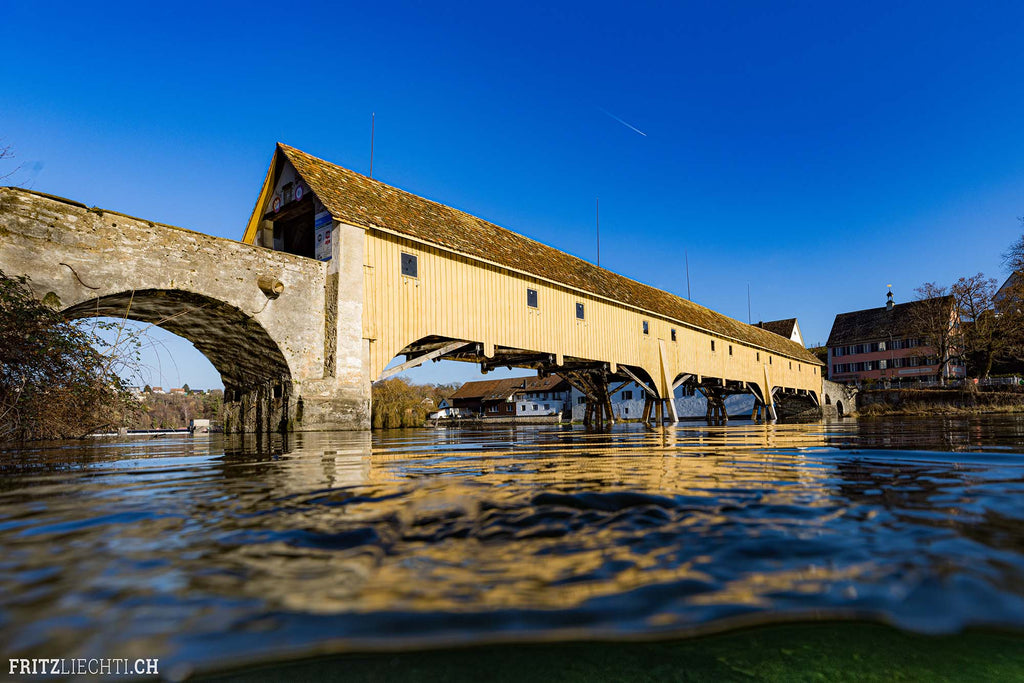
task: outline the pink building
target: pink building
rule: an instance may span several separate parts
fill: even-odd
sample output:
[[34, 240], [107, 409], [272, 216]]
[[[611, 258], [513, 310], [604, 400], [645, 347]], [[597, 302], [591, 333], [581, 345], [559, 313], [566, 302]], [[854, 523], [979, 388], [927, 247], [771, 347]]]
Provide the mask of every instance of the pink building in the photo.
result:
[[965, 376], [965, 366], [957, 359], [948, 357], [940, 359], [922, 338], [920, 320], [940, 306], [949, 309], [951, 335], [957, 330], [959, 321], [953, 296], [894, 304], [890, 290], [886, 306], [836, 315], [827, 344], [829, 380], [846, 383], [934, 380], [942, 376], [946, 378], [961, 378]]

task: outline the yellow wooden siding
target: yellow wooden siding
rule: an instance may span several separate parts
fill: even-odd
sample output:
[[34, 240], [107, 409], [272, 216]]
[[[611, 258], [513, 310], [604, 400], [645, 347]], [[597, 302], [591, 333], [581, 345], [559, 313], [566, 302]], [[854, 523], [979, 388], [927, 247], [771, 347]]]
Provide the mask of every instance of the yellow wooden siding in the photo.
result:
[[[685, 373], [762, 384], [767, 364], [772, 385], [820, 392], [820, 375], [808, 363], [791, 359], [590, 295], [377, 230], [366, 230], [366, 244], [364, 336], [373, 340], [370, 346], [370, 377], [378, 377], [386, 366], [405, 346], [431, 335], [642, 368], [660, 385], [661, 364], [658, 340], [664, 340], [669, 367], [666, 374], [672, 380]], [[401, 253], [417, 256], [417, 278], [401, 275]], [[538, 291], [538, 309], [527, 307], [527, 288]], [[577, 301], [585, 305], [585, 320], [577, 321], [575, 311]], [[649, 322], [649, 335], [642, 334], [642, 323]], [[677, 342], [670, 341], [673, 327], [677, 333]]]

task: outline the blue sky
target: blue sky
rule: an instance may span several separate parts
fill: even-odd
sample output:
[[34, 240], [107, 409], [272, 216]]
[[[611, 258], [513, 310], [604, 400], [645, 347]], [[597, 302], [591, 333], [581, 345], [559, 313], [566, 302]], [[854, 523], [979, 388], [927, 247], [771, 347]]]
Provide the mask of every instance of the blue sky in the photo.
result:
[[[356, 170], [368, 171], [370, 114], [376, 112], [375, 177], [594, 260], [594, 198], [601, 197], [601, 265], [685, 296], [684, 252], [689, 254], [692, 295], [697, 302], [746, 321], [749, 282], [754, 320], [798, 316], [807, 342], [824, 341], [835, 313], [883, 304], [887, 283], [903, 301], [925, 280], [945, 283], [979, 271], [1002, 279], [1000, 253], [1021, 233], [1017, 217], [1024, 214], [1024, 61], [1021, 49], [1024, 3], [729, 3], [332, 3], [321, 6], [276, 4], [33, 3], [7, 0], [0, 52], [0, 137], [18, 153], [16, 183], [98, 206], [231, 238], [240, 238], [277, 139]], [[216, 375], [186, 341], [164, 339], [163, 385], [217, 386]], [[413, 376], [423, 382], [478, 377], [473, 366], [438, 364]]]

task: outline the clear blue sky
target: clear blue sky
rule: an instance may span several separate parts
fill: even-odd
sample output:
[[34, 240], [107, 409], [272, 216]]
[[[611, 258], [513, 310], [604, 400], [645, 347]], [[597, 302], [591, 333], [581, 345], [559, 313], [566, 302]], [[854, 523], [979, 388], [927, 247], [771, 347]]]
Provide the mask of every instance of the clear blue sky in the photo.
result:
[[[886, 283], [905, 301], [924, 280], [944, 283], [980, 271], [1002, 279], [1000, 253], [1021, 233], [1017, 217], [1024, 214], [1024, 2], [694, 3], [332, 3], [328, 4], [46, 3], [5, 1], [0, 62], [0, 137], [15, 148], [21, 167], [13, 181], [83, 202], [226, 237], [239, 239], [278, 139], [361, 172], [369, 170], [370, 113], [376, 112], [375, 178], [462, 209], [587, 259], [595, 259], [594, 202], [600, 196], [602, 266], [685, 296], [684, 251], [688, 251], [694, 300], [745, 321], [749, 282], [754, 320], [798, 316], [808, 343], [825, 340], [835, 313], [884, 304]], [[177, 371], [163, 383], [217, 386], [212, 368], [188, 353], [188, 343], [171, 341]], [[450, 379], [473, 379], [477, 371], [458, 364]], [[441, 363], [416, 379], [442, 381]]]

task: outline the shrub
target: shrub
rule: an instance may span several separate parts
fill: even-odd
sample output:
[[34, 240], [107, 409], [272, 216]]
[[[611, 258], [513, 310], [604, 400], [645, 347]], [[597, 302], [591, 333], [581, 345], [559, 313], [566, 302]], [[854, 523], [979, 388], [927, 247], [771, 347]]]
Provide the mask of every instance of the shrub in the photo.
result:
[[96, 431], [124, 425], [138, 411], [138, 404], [123, 380], [114, 372], [115, 364], [125, 360], [121, 354], [128, 343], [116, 348], [101, 339], [95, 332], [104, 323], [94, 323], [91, 329], [64, 316], [35, 298], [30, 291], [27, 277], [9, 277], [0, 270], [0, 441], [80, 437]]

